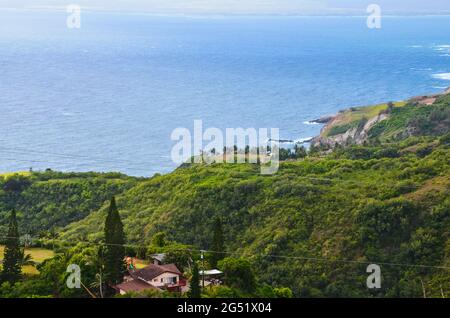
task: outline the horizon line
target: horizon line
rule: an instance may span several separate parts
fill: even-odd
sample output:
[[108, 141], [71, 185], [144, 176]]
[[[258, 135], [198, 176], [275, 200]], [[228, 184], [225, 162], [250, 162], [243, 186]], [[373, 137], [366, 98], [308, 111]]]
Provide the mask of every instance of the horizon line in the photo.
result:
[[[359, 18], [369, 16], [362, 9], [360, 13], [344, 13], [331, 12], [313, 13], [311, 12], [307, 13], [295, 12], [291, 13], [287, 12], [274, 12], [270, 13], [258, 12], [174, 12], [143, 10], [125, 9], [127, 10], [117, 9], [109, 9], [97, 7], [80, 7], [85, 12], [93, 13], [138, 14], [158, 16], [194, 17], [352, 17]], [[381, 15], [385, 17], [430, 17], [437, 16], [441, 17], [450, 16], [450, 10], [438, 12], [417, 11], [405, 12], [391, 11], [386, 11]], [[66, 6], [40, 6], [38, 7], [0, 7], [0, 11], [38, 11], [57, 12], [66, 11]]]

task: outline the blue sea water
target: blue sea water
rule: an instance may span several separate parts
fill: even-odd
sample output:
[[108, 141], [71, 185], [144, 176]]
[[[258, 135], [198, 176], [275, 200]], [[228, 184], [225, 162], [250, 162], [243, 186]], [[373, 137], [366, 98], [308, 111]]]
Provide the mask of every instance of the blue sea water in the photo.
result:
[[438, 92], [450, 85], [450, 17], [385, 17], [380, 30], [368, 29], [364, 17], [217, 17], [157, 16], [137, 14], [83, 12], [81, 29], [67, 29], [65, 12], [2, 10], [0, 14], [0, 172], [50, 168], [65, 171], [119, 171], [132, 175], [149, 176], [157, 172], [167, 173], [176, 167], [169, 157], [174, 142], [169, 137], [177, 126], [192, 129], [194, 119], [202, 119], [204, 127], [232, 127], [279, 128], [282, 139], [298, 139], [316, 135], [321, 130], [319, 125], [309, 125], [307, 121], [348, 107], [402, 99], [415, 95]]

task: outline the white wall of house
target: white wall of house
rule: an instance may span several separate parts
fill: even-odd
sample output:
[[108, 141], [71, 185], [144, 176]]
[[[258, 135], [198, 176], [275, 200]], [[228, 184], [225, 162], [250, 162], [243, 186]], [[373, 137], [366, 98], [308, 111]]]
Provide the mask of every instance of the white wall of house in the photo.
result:
[[146, 281], [156, 287], [161, 287], [170, 284], [176, 279], [175, 283], [178, 283], [180, 278], [179, 279], [179, 275], [171, 273], [166, 272], [156, 277], [150, 281]]

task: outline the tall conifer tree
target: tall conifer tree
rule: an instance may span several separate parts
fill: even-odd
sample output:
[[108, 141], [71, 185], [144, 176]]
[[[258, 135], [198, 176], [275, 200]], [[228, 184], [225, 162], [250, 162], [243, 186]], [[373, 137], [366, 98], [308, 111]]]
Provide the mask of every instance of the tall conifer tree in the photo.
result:
[[219, 261], [224, 258], [224, 242], [222, 224], [221, 219], [217, 217], [214, 221], [213, 228], [213, 237], [212, 248], [213, 252], [210, 258], [210, 264], [212, 268], [216, 268], [217, 266], [218, 261]]
[[122, 282], [124, 273], [126, 268], [124, 260], [125, 254], [125, 239], [122, 222], [116, 205], [115, 198], [112, 197], [106, 218], [104, 231], [105, 233], [105, 241], [106, 245], [105, 252], [105, 280], [110, 286]]
[[7, 235], [4, 253], [4, 258], [2, 266], [1, 281], [7, 281], [13, 283], [20, 279], [21, 275], [21, 267], [20, 263], [23, 256], [23, 252], [20, 247], [20, 243], [18, 227], [17, 219], [15, 210], [12, 210], [10, 218], [8, 234]]
[[200, 298], [201, 296], [200, 285], [199, 270], [198, 266], [196, 262], [195, 261], [193, 267], [192, 272], [192, 276], [190, 281], [190, 285], [189, 298]]

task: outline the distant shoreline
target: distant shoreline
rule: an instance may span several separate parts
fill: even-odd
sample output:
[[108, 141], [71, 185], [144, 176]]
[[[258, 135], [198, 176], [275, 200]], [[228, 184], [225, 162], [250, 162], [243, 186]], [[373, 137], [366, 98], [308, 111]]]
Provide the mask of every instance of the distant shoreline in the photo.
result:
[[[339, 110], [337, 114], [331, 115], [325, 115], [312, 120], [307, 123], [316, 124], [321, 124], [322, 126], [321, 132], [310, 140], [313, 144], [322, 139], [323, 137], [323, 132], [329, 129], [337, 124], [336, 121], [340, 122], [339, 121], [340, 116], [341, 116], [349, 111], [360, 110], [365, 108], [368, 109], [372, 107], [376, 107], [380, 105], [374, 104], [375, 105], [356, 106], [350, 107], [343, 109]], [[413, 102], [424, 105], [432, 105], [438, 97], [448, 94], [450, 94], [450, 86], [438, 93], [434, 93], [407, 98], [401, 101], [396, 102], [392, 101], [394, 104], [398, 103], [402, 103]]]
[[[212, 11], [198, 12], [179, 12], [163, 11], [157, 12], [144, 9], [140, 10], [132, 10], [120, 8], [110, 9], [99, 7], [91, 7], [81, 6], [84, 13], [102, 13], [138, 15], [145, 15], [159, 17], [212, 18], [235, 18], [239, 17], [246, 18], [362, 18], [366, 19], [367, 15], [365, 11], [358, 11], [358, 13], [348, 14], [328, 13], [306, 13], [298, 12], [294, 13], [284, 12], [267, 13], [249, 12], [216, 12]], [[409, 18], [432, 17], [450, 17], [450, 11], [442, 12], [384, 12], [383, 18]], [[46, 6], [24, 7], [0, 7], [0, 11], [12, 11], [35, 12], [61, 12], [66, 13], [66, 5], [58, 6]]]

